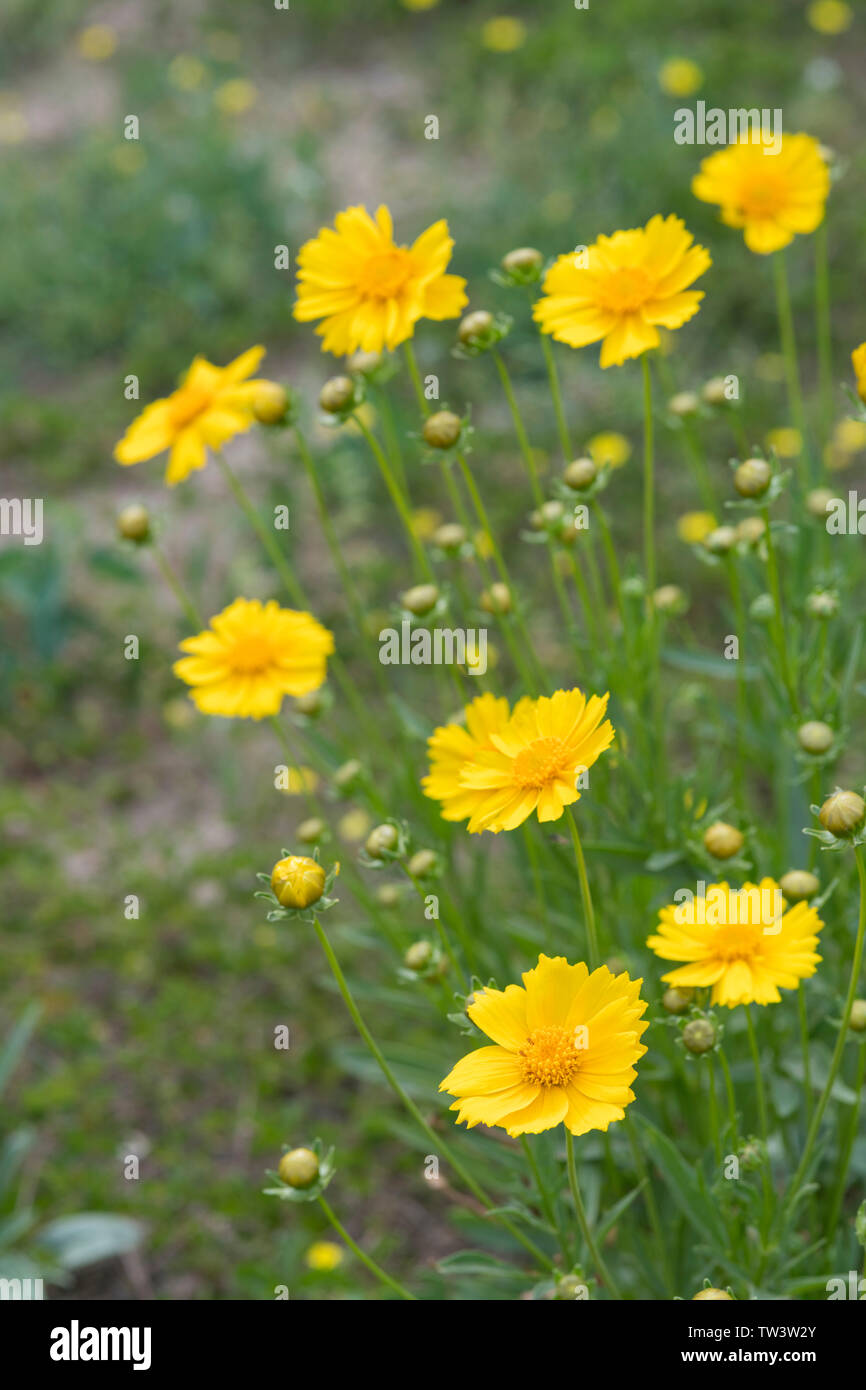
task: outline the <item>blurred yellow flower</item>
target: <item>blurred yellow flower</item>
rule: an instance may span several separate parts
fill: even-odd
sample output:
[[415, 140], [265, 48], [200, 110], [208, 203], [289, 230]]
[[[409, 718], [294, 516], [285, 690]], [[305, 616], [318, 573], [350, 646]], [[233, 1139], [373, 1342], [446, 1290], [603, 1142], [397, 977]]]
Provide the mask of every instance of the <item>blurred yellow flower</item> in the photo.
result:
[[182, 54], [175, 57], [169, 65], [168, 70], [169, 81], [180, 90], [191, 91], [196, 89], [202, 85], [206, 74], [205, 64], [198, 58], [193, 55]]
[[442, 514], [432, 508], [426, 507], [418, 507], [411, 514], [411, 530], [416, 538], [423, 541], [431, 538], [442, 522]]
[[688, 544], [700, 544], [717, 526], [716, 518], [708, 512], [693, 511], [682, 515], [678, 518], [676, 530], [679, 538]]
[[866, 421], [848, 418], [837, 423], [834, 431], [833, 444], [844, 453], [857, 453], [866, 447]]
[[690, 59], [677, 57], [667, 60], [659, 70], [658, 79], [662, 89], [668, 96], [684, 98], [696, 93], [703, 84], [704, 74], [699, 65]]
[[391, 214], [386, 206], [379, 206], [374, 220], [361, 205], [336, 214], [335, 229], [323, 228], [316, 238], [305, 243], [298, 255], [298, 291], [293, 315], [299, 322], [322, 321], [315, 331], [323, 337], [322, 349], [343, 357], [356, 351], [381, 352], [385, 347], [392, 349], [412, 337], [416, 322], [423, 317], [440, 320], [456, 317], [467, 302], [464, 279], [445, 273], [454, 244], [444, 218], [431, 226], [409, 248], [395, 244]]
[[202, 357], [196, 357], [174, 394], [148, 405], [129, 427], [114, 451], [114, 460], [123, 465], [133, 465], [171, 449], [165, 481], [171, 487], [206, 465], [208, 448], [217, 449], [234, 436], [247, 430], [254, 422], [252, 404], [264, 383], [262, 379], [246, 380], [264, 356], [265, 348], [258, 346], [248, 350], [224, 368], [219, 368]]
[[802, 437], [799, 431], [792, 427], [781, 427], [767, 432], [765, 441], [768, 448], [773, 450], [779, 458], [784, 459], [796, 458], [802, 450]]
[[223, 114], [232, 115], [242, 114], [251, 108], [257, 100], [258, 92], [254, 84], [246, 79], [234, 77], [217, 88], [214, 93], [214, 103]]
[[857, 391], [862, 401], [866, 402], [866, 340], [852, 352], [852, 363], [856, 381]]
[[853, 12], [851, 6], [842, 0], [815, 0], [809, 6], [806, 13], [808, 22], [813, 29], [825, 35], [837, 35], [848, 29], [853, 21]]
[[286, 785], [279, 788], [288, 795], [298, 795], [308, 792], [314, 792], [318, 786], [319, 780], [317, 773], [311, 768], [306, 766], [288, 767], [285, 780]]
[[721, 219], [726, 225], [743, 229], [747, 248], [758, 254], [769, 254], [788, 245], [795, 235], [814, 232], [823, 220], [826, 200], [830, 189], [829, 170], [815, 138], [802, 134], [781, 136], [781, 146], [777, 153], [761, 143], [759, 134], [739, 141], [703, 160], [699, 172], [692, 181], [692, 192], [702, 201], [720, 205]]
[[114, 29], [107, 25], [101, 24], [95, 24], [82, 29], [76, 38], [76, 47], [79, 55], [89, 61], [97, 62], [106, 60], [114, 54], [117, 48], [117, 35]]
[[484, 530], [479, 530], [474, 533], [472, 538], [475, 551], [478, 556], [483, 559], [491, 558], [493, 552], [493, 548], [490, 538]]
[[712, 263], [707, 249], [697, 245], [679, 217], [655, 215], [644, 228], [616, 231], [612, 236], [602, 236], [591, 246], [560, 256], [545, 276], [542, 296], [536, 303], [532, 314], [544, 332], [575, 348], [602, 341], [600, 367], [619, 365], [659, 345], [659, 327], [677, 329], [697, 313], [703, 293], [688, 288]]
[[458, 1097], [451, 1109], [457, 1111], [457, 1123], [503, 1127], [510, 1136], [542, 1132], [564, 1123], [571, 1133], [579, 1136], [592, 1130], [606, 1131], [611, 1123], [620, 1120], [635, 1096], [629, 1086], [636, 1076], [635, 1065], [648, 1049], [639, 1041], [649, 1023], [641, 1021], [647, 1005], [640, 997], [641, 980], [632, 981], [626, 973], [614, 975], [605, 964], [590, 973], [584, 962], [572, 966], [565, 958], [540, 955], [535, 968], [522, 974], [523, 986], [509, 984], [504, 991], [489, 986], [475, 992], [466, 1012], [473, 1023], [492, 1040], [493, 1046], [484, 1046], [462, 1057], [438, 1088]]
[[267, 602], [238, 598], [212, 620], [206, 630], [181, 642], [180, 649], [189, 654], [174, 664], [173, 673], [191, 687], [190, 697], [202, 713], [227, 717], [262, 719], [278, 713], [285, 695], [303, 695], [319, 688], [326, 679], [326, 658], [334, 649], [333, 636], [309, 613], [281, 608], [274, 599]]
[[521, 20], [507, 16], [496, 16], [484, 23], [481, 32], [481, 40], [484, 47], [494, 52], [504, 53], [514, 51], [523, 45], [527, 37], [527, 29]]
[[621, 434], [614, 432], [602, 432], [593, 436], [587, 443], [587, 450], [593, 461], [599, 467], [606, 465], [614, 468], [622, 466], [631, 456], [632, 448], [628, 439]]
[[330, 1272], [338, 1268], [342, 1262], [344, 1256], [342, 1248], [334, 1242], [326, 1241], [316, 1241], [307, 1251], [305, 1259], [309, 1268], [318, 1272]]
[[372, 818], [363, 809], [355, 808], [346, 813], [338, 822], [337, 829], [339, 836], [343, 839], [350, 842], [359, 842], [365, 839], [372, 826]]

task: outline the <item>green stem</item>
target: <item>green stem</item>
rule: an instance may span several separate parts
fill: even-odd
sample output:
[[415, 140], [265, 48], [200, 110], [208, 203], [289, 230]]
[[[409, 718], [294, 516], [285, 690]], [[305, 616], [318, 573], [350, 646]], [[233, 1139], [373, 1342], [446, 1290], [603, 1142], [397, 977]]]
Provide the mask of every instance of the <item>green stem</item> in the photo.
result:
[[656, 587], [656, 570], [654, 524], [654, 451], [652, 401], [652, 383], [648, 358], [645, 352], [641, 358], [643, 377], [644, 443], [644, 482], [643, 515], [645, 573], [649, 600], [651, 601]]
[[251, 500], [224, 456], [220, 451], [216, 451], [216, 458], [236, 500], [252, 526], [255, 530], [281, 578], [292, 601], [302, 610], [305, 606], [304, 595], [279, 545], [272, 529], [266, 525], [256, 510]]
[[347, 1232], [323, 1196], [319, 1195], [318, 1202], [333, 1228], [364, 1266], [382, 1283], [396, 1293], [403, 1299], [409, 1301], [417, 1301], [416, 1297], [388, 1274], [373, 1260], [366, 1254]]
[[798, 1012], [800, 1029], [803, 1063], [805, 1111], [807, 1127], [811, 1119], [813, 1100], [811, 1084], [811, 1073], [809, 1036], [804, 984], [802, 980], [798, 983]]
[[403, 525], [409, 545], [419, 569], [428, 582], [435, 583], [435, 577], [428, 557], [415, 534], [410, 513], [404, 496], [397, 482], [389, 462], [375, 437], [356, 412], [352, 417], [358, 426], [375, 458], [386, 486]]
[[866, 1074], [866, 1042], [861, 1042], [859, 1048], [855, 1085], [855, 1099], [851, 1107], [851, 1112], [839, 1157], [838, 1171], [833, 1194], [830, 1202], [826, 1230], [826, 1237], [829, 1245], [835, 1235], [845, 1191], [851, 1153], [857, 1132], [862, 1096]]
[[555, 1231], [560, 1245], [564, 1265], [567, 1269], [570, 1262], [568, 1243], [555, 1214], [552, 1201], [549, 1193], [543, 1182], [532, 1148], [525, 1135], [520, 1135], [520, 1143], [532, 1173], [538, 1192], [543, 1212], [552, 1230]]
[[606, 1266], [596, 1243], [588, 1222], [579, 1187], [575, 1162], [573, 1138], [570, 1130], [566, 1129], [566, 1147], [569, 1184], [581, 1232], [597, 1272], [604, 1285], [615, 1299], [620, 1300], [621, 1296]]
[[805, 420], [798, 359], [785, 252], [781, 250], [772, 255], [781, 346], [784, 359], [789, 406], [792, 422], [801, 435], [801, 449], [797, 459], [801, 486], [805, 492], [809, 485], [809, 471], [806, 448]]
[[568, 806], [567, 812], [578, 873], [587, 932], [588, 948], [588, 961], [591, 971], [599, 965], [599, 952], [594, 911], [587, 874], [584, 856], [576, 821], [572, 808]]
[[799, 716], [799, 700], [791, 669], [788, 653], [785, 626], [782, 607], [781, 590], [777, 558], [772, 533], [769, 507], [765, 506], [763, 512], [766, 529], [764, 539], [766, 547], [768, 577], [774, 609], [772, 629], [783, 681], [795, 716]]
[[558, 374], [552, 347], [546, 334], [539, 334], [546, 365], [564, 463], [568, 464], [572, 457], [571, 443], [563, 406]]
[[161, 574], [172, 591], [190, 623], [191, 628], [200, 630], [205, 627], [205, 622], [184, 587], [160, 546], [156, 541], [151, 541], [151, 547]]
[[832, 336], [830, 310], [829, 274], [827, 224], [825, 219], [815, 232], [815, 313], [821, 413], [821, 443], [826, 444], [831, 427], [833, 409], [832, 362]]
[[413, 345], [409, 339], [404, 345], [404, 351], [418, 406], [423, 417], [430, 415], [430, 406], [425, 396], [422, 382]]

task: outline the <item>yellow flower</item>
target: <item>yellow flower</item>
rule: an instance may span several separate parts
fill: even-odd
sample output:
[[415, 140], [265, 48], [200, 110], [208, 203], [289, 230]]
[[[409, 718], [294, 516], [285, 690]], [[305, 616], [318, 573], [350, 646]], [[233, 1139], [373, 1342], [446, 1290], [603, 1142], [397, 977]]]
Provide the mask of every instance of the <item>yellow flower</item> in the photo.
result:
[[401, 0], [401, 2], [406, 9], [419, 12], [433, 8], [439, 3], [439, 0]]
[[587, 449], [593, 461], [600, 467], [606, 464], [615, 468], [623, 465], [630, 458], [632, 451], [631, 444], [625, 436], [615, 432], [602, 432], [592, 437], [587, 444]]
[[429, 540], [441, 524], [442, 520], [441, 513], [432, 508], [420, 507], [413, 510], [410, 516], [411, 528], [415, 537], [420, 540]]
[[683, 98], [691, 95], [698, 91], [703, 83], [704, 75], [698, 64], [688, 58], [672, 58], [665, 62], [659, 72], [659, 83], [663, 91], [669, 96]]
[[278, 714], [284, 695], [298, 696], [320, 688], [326, 677], [326, 658], [334, 649], [333, 636], [308, 613], [281, 608], [273, 599], [267, 602], [239, 598], [212, 619], [208, 629], [180, 643], [180, 650], [191, 654], [174, 663], [174, 674], [191, 686], [190, 697], [202, 713], [259, 719]]
[[308, 792], [314, 792], [318, 786], [319, 780], [318, 776], [314, 769], [306, 766], [288, 767], [286, 778], [287, 786], [279, 788], [289, 795], [298, 795]]
[[659, 345], [659, 327], [672, 329], [681, 326], [696, 313], [704, 293], [687, 289], [712, 264], [707, 250], [696, 244], [680, 218], [655, 215], [644, 228], [618, 231], [609, 237], [601, 236], [591, 247], [560, 256], [545, 276], [543, 296], [537, 301], [533, 312], [543, 331], [574, 348], [602, 340], [601, 368], [618, 365]]
[[319, 901], [324, 893], [326, 878], [325, 869], [315, 860], [306, 856], [288, 856], [274, 865], [271, 877], [272, 891], [282, 906], [291, 909], [305, 909]]
[[76, 41], [76, 45], [79, 55], [87, 60], [97, 62], [106, 60], [113, 55], [117, 47], [117, 36], [115, 30], [105, 24], [94, 24], [83, 29], [79, 34]]
[[780, 1001], [779, 987], [794, 990], [800, 980], [812, 976], [821, 957], [814, 953], [822, 923], [815, 910], [803, 901], [788, 909], [777, 882], [767, 877], [758, 885], [747, 882], [740, 890], [731, 890], [727, 883], [706, 886], [705, 896], [660, 910], [658, 933], [649, 937], [647, 944], [661, 959], [688, 962], [661, 978], [672, 986], [712, 987], [711, 1003], [733, 1007], [754, 1002], [762, 1005]]
[[341, 838], [350, 842], [359, 842], [365, 839], [372, 825], [371, 817], [362, 808], [354, 808], [345, 814], [338, 822], [337, 830]]
[[205, 467], [208, 447], [215, 450], [239, 433], [246, 431], [254, 421], [252, 406], [257, 394], [266, 383], [262, 380], [246, 380], [262, 359], [265, 349], [261, 346], [250, 349], [225, 367], [219, 368], [202, 357], [196, 357], [176, 391], [170, 396], [152, 403], [133, 421], [113, 452], [116, 462], [129, 466], [171, 449], [165, 480], [171, 486], [185, 479], [193, 471]]
[[[838, 422], [834, 430], [833, 443], [836, 448], [846, 454], [851, 454], [859, 452], [866, 447], [866, 421], [851, 418], [847, 418]], [[866, 367], [866, 359], [863, 366]]]
[[706, 158], [692, 182], [692, 192], [702, 201], [720, 205], [721, 219], [727, 226], [743, 228], [746, 246], [757, 254], [768, 254], [787, 246], [795, 235], [814, 232], [823, 219], [825, 203], [830, 189], [829, 169], [821, 155], [818, 141], [805, 134], [782, 136], [781, 149], [776, 153], [762, 144], [759, 137], [744, 139]]
[[318, 1272], [330, 1272], [338, 1268], [343, 1259], [343, 1249], [335, 1243], [328, 1241], [318, 1241], [313, 1244], [306, 1253], [306, 1262], [309, 1268]]
[[605, 965], [590, 973], [584, 963], [572, 965], [564, 958], [539, 955], [538, 966], [522, 975], [523, 987], [509, 984], [504, 991], [487, 987], [475, 993], [467, 1015], [495, 1043], [464, 1056], [438, 1088], [459, 1097], [450, 1108], [457, 1111], [457, 1122], [503, 1127], [511, 1136], [541, 1132], [563, 1123], [576, 1136], [595, 1129], [606, 1131], [612, 1122], [623, 1119], [625, 1107], [635, 1098], [629, 1086], [636, 1075], [635, 1064], [647, 1050], [639, 1039], [649, 1024], [641, 1021], [647, 1003], [640, 998], [641, 980], [630, 981], [628, 974], [613, 975]]
[[524, 696], [507, 718], [507, 701], [487, 695], [477, 698], [466, 710], [468, 731], [455, 724], [437, 730], [428, 742], [432, 772], [422, 783], [426, 795], [443, 803], [442, 818], [452, 820], [468, 819], [469, 832], [513, 830], [535, 811], [541, 823], [560, 819], [566, 807], [579, 799], [578, 780], [613, 742], [614, 730], [604, 717], [608, 696], [586, 698], [580, 690], [575, 689], [536, 699]]
[[254, 84], [246, 79], [236, 78], [226, 82], [216, 89], [214, 96], [214, 103], [223, 114], [232, 115], [242, 114], [253, 106], [257, 99], [258, 93]]
[[842, 0], [815, 0], [807, 9], [807, 19], [812, 28], [825, 35], [838, 35], [849, 28], [853, 18], [851, 6]]
[[677, 519], [677, 533], [680, 539], [689, 544], [699, 544], [718, 526], [713, 514], [706, 512], [688, 512]]
[[445, 219], [430, 226], [409, 248], [395, 244], [391, 214], [383, 204], [372, 219], [363, 206], [352, 207], [336, 215], [335, 229], [325, 228], [298, 253], [298, 294], [293, 316], [301, 322], [324, 320], [315, 331], [323, 337], [322, 349], [343, 357], [356, 351], [381, 352], [384, 348], [393, 349], [413, 335], [415, 323], [423, 317], [440, 320], [456, 317], [467, 302], [464, 279], [445, 273], [453, 246]]
[[766, 443], [768, 448], [774, 450], [779, 458], [788, 459], [797, 457], [802, 449], [802, 436], [796, 428], [786, 426], [769, 431], [766, 436]]
[[852, 353], [852, 363], [856, 380], [858, 395], [866, 403], [866, 342], [862, 342]]
[[174, 58], [169, 65], [168, 72], [169, 81], [180, 90], [191, 91], [201, 86], [206, 74], [206, 67], [199, 58], [193, 55], [180, 54]]
[[487, 21], [482, 27], [481, 35], [483, 46], [492, 51], [502, 53], [514, 51], [523, 45], [527, 36], [526, 26], [520, 20], [507, 16], [496, 16]]

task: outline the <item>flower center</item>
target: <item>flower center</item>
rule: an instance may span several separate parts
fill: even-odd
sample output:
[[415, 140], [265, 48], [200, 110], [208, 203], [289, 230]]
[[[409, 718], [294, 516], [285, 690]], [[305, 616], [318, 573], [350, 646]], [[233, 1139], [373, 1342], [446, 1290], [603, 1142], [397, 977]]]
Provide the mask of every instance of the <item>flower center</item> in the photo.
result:
[[182, 388], [175, 395], [171, 402], [170, 411], [173, 425], [178, 429], [185, 427], [208, 407], [211, 401], [211, 395], [205, 392], [191, 388]]
[[530, 1033], [524, 1046], [519, 1049], [523, 1079], [528, 1083], [543, 1086], [561, 1086], [567, 1083], [579, 1065], [580, 1053], [577, 1044], [577, 1035], [560, 1026], [553, 1025], [539, 1028]]
[[255, 632], [237, 638], [233, 644], [228, 657], [228, 663], [235, 672], [246, 674], [256, 674], [273, 665], [273, 653], [269, 640]]
[[523, 790], [539, 790], [548, 785], [567, 771], [570, 761], [566, 747], [561, 739], [554, 737], [545, 737], [533, 741], [517, 755], [513, 768], [513, 780]]
[[650, 277], [642, 267], [621, 267], [610, 273], [605, 283], [599, 289], [599, 299], [603, 307], [616, 314], [627, 314], [637, 311], [649, 298], [654, 284]]
[[780, 211], [786, 201], [784, 187], [779, 177], [762, 168], [744, 176], [738, 189], [737, 206], [742, 215], [749, 219], [763, 219], [772, 217]]
[[728, 962], [736, 960], [750, 960], [754, 958], [762, 935], [762, 927], [753, 925], [726, 925], [719, 928], [713, 943], [713, 952], [718, 959]]
[[411, 275], [411, 257], [406, 249], [396, 247], [388, 251], [371, 256], [364, 265], [361, 280], [361, 289], [370, 296], [386, 299], [397, 296]]

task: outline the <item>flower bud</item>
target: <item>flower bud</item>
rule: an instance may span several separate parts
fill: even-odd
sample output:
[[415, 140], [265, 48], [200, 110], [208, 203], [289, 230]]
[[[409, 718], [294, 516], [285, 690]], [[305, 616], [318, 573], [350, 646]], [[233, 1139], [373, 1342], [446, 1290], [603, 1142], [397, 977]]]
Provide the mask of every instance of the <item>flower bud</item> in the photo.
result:
[[294, 707], [297, 712], [309, 717], [311, 717], [321, 712], [322, 706], [322, 698], [321, 691], [312, 691], [294, 698]]
[[695, 413], [699, 407], [699, 400], [695, 392], [685, 391], [674, 395], [668, 402], [668, 410], [674, 415], [680, 417], [687, 416]]
[[419, 940], [412, 944], [405, 953], [403, 959], [405, 967], [414, 971], [421, 971], [429, 965], [433, 957], [433, 948], [430, 942], [425, 940]]
[[718, 820], [706, 829], [703, 838], [703, 844], [705, 849], [716, 858], [724, 860], [735, 857], [742, 849], [744, 842], [744, 837], [741, 831], [729, 824]]
[[423, 616], [434, 608], [439, 598], [439, 590], [434, 584], [423, 584], [412, 587], [401, 595], [401, 602], [404, 608], [418, 616]]
[[137, 504], [130, 504], [122, 509], [117, 518], [117, 529], [120, 537], [138, 544], [143, 544], [150, 540], [151, 534], [149, 513], [143, 505]]
[[458, 330], [458, 338], [461, 343], [468, 346], [473, 346], [493, 327], [494, 323], [493, 315], [488, 311], [482, 309], [468, 313], [461, 321]]
[[564, 471], [563, 478], [569, 488], [579, 491], [588, 488], [594, 481], [598, 472], [597, 465], [590, 457], [581, 457], [570, 462]]
[[373, 372], [382, 364], [382, 354], [378, 352], [367, 352], [359, 350], [351, 355], [347, 361], [348, 369], [355, 374], [367, 375]]
[[658, 587], [653, 594], [653, 602], [657, 611], [668, 614], [679, 615], [685, 613], [688, 607], [688, 600], [683, 590], [677, 585], [669, 584]]
[[443, 550], [456, 551], [466, 542], [466, 530], [458, 523], [447, 523], [438, 527], [431, 537], [434, 544]]
[[296, 834], [297, 839], [304, 844], [315, 844], [321, 839], [327, 829], [324, 821], [317, 817], [312, 817], [303, 821], [298, 827]]
[[439, 449], [450, 449], [458, 442], [462, 427], [462, 421], [454, 412], [443, 410], [431, 414], [425, 422], [422, 431], [422, 436], [425, 442], [429, 447]]
[[558, 500], [554, 499], [545, 502], [539, 510], [543, 523], [549, 525], [554, 525], [562, 519], [564, 512], [564, 504]]
[[798, 742], [803, 751], [815, 755], [826, 753], [833, 744], [835, 736], [833, 729], [822, 721], [808, 721], [798, 728], [797, 733]]
[[418, 878], [422, 878], [429, 874], [437, 865], [437, 856], [434, 851], [427, 849], [421, 849], [411, 856], [407, 866], [409, 874]]
[[858, 999], [853, 1000], [848, 1026], [851, 1030], [858, 1033], [866, 1032], [866, 999]]
[[284, 419], [289, 405], [289, 397], [285, 388], [274, 382], [265, 381], [258, 389], [252, 403], [252, 412], [258, 422], [265, 425], [275, 425]]
[[732, 1295], [726, 1291], [715, 1287], [708, 1287], [695, 1294], [692, 1301], [707, 1300], [711, 1301], [732, 1300]]
[[824, 619], [833, 617], [837, 614], [839, 606], [838, 596], [833, 592], [825, 590], [816, 590], [808, 595], [806, 601], [806, 610], [809, 615], [818, 618]]
[[703, 400], [707, 403], [713, 405], [722, 405], [727, 403], [726, 388], [726, 381], [724, 377], [715, 377], [708, 380], [702, 388], [701, 393]]
[[812, 516], [822, 519], [826, 517], [830, 503], [834, 500], [834, 495], [828, 488], [818, 488], [809, 492], [806, 497], [806, 508]]
[[392, 883], [385, 883], [380, 886], [376, 894], [376, 899], [379, 904], [387, 908], [396, 906], [399, 902], [401, 897], [400, 885]]
[[775, 603], [771, 594], [763, 593], [754, 598], [749, 606], [749, 615], [754, 621], [765, 623], [771, 622], [775, 614]]
[[395, 849], [398, 843], [399, 835], [395, 826], [387, 823], [382, 823], [374, 828], [367, 837], [365, 847], [367, 854], [372, 858], [381, 858], [386, 853]]
[[492, 583], [489, 588], [484, 590], [481, 597], [481, 607], [488, 613], [500, 615], [507, 614], [511, 609], [511, 594], [507, 585], [500, 582]]
[[279, 1177], [291, 1187], [297, 1189], [305, 1189], [310, 1187], [316, 1182], [319, 1172], [319, 1163], [316, 1153], [309, 1149], [301, 1147], [289, 1151], [281, 1157], [278, 1167]]
[[720, 526], [711, 531], [704, 539], [703, 544], [711, 553], [720, 555], [729, 552], [736, 543], [737, 537], [735, 529], [730, 526]]
[[564, 1275], [556, 1281], [554, 1297], [556, 1301], [574, 1301], [585, 1295], [586, 1286], [579, 1276], [572, 1273]]
[[866, 818], [866, 804], [861, 796], [852, 791], [837, 789], [824, 802], [819, 813], [819, 819], [822, 826], [837, 838], [845, 838], [861, 828]]
[[819, 879], [813, 873], [803, 870], [790, 870], [779, 881], [779, 886], [785, 898], [793, 902], [804, 901], [812, 897], [818, 890], [820, 886]]
[[292, 909], [304, 909], [319, 901], [324, 891], [326, 875], [322, 866], [314, 859], [302, 856], [290, 856], [281, 860], [274, 866], [271, 877], [271, 887], [279, 903], [284, 907]]
[[766, 525], [762, 517], [752, 515], [746, 517], [737, 524], [736, 531], [737, 540], [749, 544], [757, 544], [762, 538], [766, 531]]
[[765, 459], [756, 457], [747, 460], [739, 465], [734, 474], [734, 486], [740, 495], [747, 498], [756, 498], [762, 496], [768, 489], [772, 476], [772, 469]]
[[697, 1018], [686, 1024], [682, 1033], [683, 1042], [688, 1051], [695, 1055], [700, 1055], [709, 1051], [714, 1047], [716, 1040], [716, 1028], [708, 1018]]
[[[519, 275], [521, 279], [536, 278], [544, 263], [544, 256], [539, 250], [529, 247], [520, 247], [510, 251], [502, 258], [501, 267], [506, 273]], [[532, 272], [537, 272], [533, 277]]]
[[333, 781], [339, 790], [347, 790], [358, 778], [363, 770], [361, 762], [356, 759], [350, 759], [338, 767], [333, 774]]
[[687, 1012], [695, 992], [693, 988], [684, 987], [680, 988], [671, 987], [663, 994], [662, 1005], [667, 1012], [674, 1015], [680, 1015]]
[[338, 376], [328, 380], [323, 386], [319, 396], [319, 405], [323, 411], [333, 414], [339, 414], [349, 409], [355, 401], [355, 384], [349, 376]]

